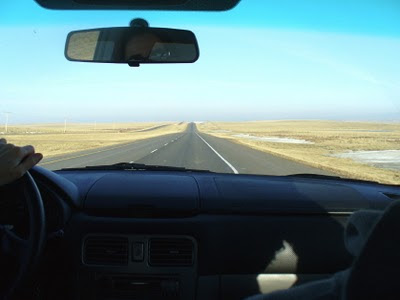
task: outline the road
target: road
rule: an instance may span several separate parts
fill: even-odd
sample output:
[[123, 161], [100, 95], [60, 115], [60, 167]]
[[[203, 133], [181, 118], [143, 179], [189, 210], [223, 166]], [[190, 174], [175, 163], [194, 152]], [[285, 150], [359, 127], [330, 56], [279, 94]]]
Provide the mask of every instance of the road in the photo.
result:
[[207, 170], [215, 172], [249, 174], [284, 175], [302, 173], [309, 173], [327, 175], [334, 175], [328, 172], [278, 157], [234, 143], [228, 140], [201, 133], [197, 129], [195, 124], [191, 123], [185, 132], [166, 135], [122, 145], [112, 146], [90, 150], [44, 159], [40, 165], [52, 170], [74, 167], [83, 167], [88, 165], [111, 164], [121, 162], [131, 162], [158, 165], [165, 165]]
[[168, 126], [168, 124], [166, 124], [162, 125], [154, 126], [152, 127], [139, 130], [136, 131], [138, 132], [146, 132], [151, 131], [162, 128]]

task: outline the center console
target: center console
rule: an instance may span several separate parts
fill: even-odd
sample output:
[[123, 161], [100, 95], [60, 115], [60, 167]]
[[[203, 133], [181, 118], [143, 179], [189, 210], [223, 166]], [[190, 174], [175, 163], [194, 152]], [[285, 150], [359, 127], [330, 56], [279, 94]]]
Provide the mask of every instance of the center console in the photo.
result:
[[82, 263], [78, 274], [80, 283], [81, 299], [99, 299], [103, 300], [126, 299], [164, 299], [168, 300], [183, 299], [194, 299], [196, 290], [197, 246], [196, 240], [189, 236], [127, 235], [91, 234], [84, 237], [82, 244]]

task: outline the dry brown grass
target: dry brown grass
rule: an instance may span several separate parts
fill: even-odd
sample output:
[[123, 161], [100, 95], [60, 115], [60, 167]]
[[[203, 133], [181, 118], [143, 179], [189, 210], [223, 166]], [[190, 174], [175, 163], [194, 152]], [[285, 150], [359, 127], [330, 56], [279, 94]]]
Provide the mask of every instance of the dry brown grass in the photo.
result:
[[[230, 139], [235, 142], [266, 152], [315, 167], [330, 171], [342, 176], [351, 178], [376, 181], [389, 184], [400, 184], [400, 172], [358, 163], [350, 159], [338, 158], [331, 155], [348, 151], [373, 150], [400, 150], [400, 123], [349, 122], [321, 121], [259, 121], [255, 122], [210, 122], [197, 125], [200, 131], [220, 137]], [[284, 137], [307, 140], [315, 144], [289, 144], [250, 140], [233, 136], [237, 134], [248, 134], [254, 136]]]
[[[50, 124], [28, 125], [13, 126], [9, 128], [8, 134], [1, 134], [0, 137], [6, 138], [8, 142], [18, 145], [25, 145], [29, 144], [34, 146], [37, 152], [43, 153], [43, 155], [47, 157], [112, 145], [121, 144], [173, 133], [182, 132], [187, 128], [187, 123], [178, 124], [174, 123], [120, 123], [118, 124], [68, 124], [66, 133], [63, 133], [64, 129], [64, 124]], [[166, 126], [149, 131], [141, 131], [141, 130], [157, 126], [163, 125], [166, 124]]]

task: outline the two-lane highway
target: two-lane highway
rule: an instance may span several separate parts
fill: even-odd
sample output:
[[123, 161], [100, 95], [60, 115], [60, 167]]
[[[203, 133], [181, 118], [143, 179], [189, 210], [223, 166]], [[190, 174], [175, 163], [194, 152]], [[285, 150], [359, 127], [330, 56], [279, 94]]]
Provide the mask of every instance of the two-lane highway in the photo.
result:
[[206, 170], [225, 173], [284, 175], [306, 173], [333, 175], [328, 172], [278, 157], [220, 138], [201, 133], [197, 129], [195, 124], [191, 123], [185, 132], [167, 135], [121, 145], [100, 148], [51, 158], [43, 160], [42, 166], [52, 170], [73, 167], [82, 167], [90, 165], [111, 164], [121, 162], [132, 162], [156, 165], [164, 165]]

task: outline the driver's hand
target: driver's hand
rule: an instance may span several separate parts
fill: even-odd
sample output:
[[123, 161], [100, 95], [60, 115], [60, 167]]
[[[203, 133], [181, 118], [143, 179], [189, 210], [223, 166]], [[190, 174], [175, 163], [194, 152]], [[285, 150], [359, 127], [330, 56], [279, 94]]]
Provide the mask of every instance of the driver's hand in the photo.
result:
[[7, 142], [4, 138], [0, 138], [0, 186], [10, 183], [15, 180], [23, 176], [26, 172], [40, 161], [43, 157], [43, 155], [39, 153], [35, 153], [34, 147], [29, 145], [30, 146], [19, 147], [12, 144], [7, 144]]

